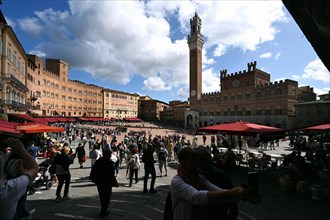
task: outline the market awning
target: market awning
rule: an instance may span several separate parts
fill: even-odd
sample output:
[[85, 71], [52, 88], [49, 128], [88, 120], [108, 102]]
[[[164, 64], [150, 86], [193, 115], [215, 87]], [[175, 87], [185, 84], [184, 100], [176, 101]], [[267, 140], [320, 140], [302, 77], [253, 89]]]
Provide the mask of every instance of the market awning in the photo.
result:
[[15, 129], [15, 127], [18, 123], [9, 122], [4, 120], [0, 119], [0, 134], [11, 136], [18, 137], [20, 136], [20, 132], [19, 131]]
[[127, 117], [122, 119], [125, 121], [136, 122], [140, 122], [141, 120], [141, 119], [133, 117], [129, 117], [131, 118]]
[[9, 114], [7, 115], [22, 119], [27, 120], [25, 121], [36, 122], [42, 124], [47, 124], [47, 121], [42, 119], [43, 118], [36, 118], [29, 116], [31, 115], [23, 114]]
[[323, 124], [315, 126], [307, 127], [300, 130], [307, 131], [325, 131], [329, 130], [330, 132], [330, 123], [328, 124]]
[[52, 132], [61, 132], [65, 131], [65, 129], [61, 127], [55, 127], [43, 124], [35, 124], [33, 125], [21, 125], [16, 127], [16, 129], [24, 133], [35, 133]]

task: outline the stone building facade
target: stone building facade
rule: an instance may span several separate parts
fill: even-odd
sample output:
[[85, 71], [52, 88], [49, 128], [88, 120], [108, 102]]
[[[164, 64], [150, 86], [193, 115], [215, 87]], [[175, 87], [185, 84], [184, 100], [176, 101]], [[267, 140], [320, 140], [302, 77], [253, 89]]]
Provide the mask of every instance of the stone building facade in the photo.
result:
[[108, 119], [114, 118], [118, 119], [129, 118], [134, 118], [138, 116], [138, 101], [140, 96], [139, 95], [135, 93], [133, 94], [125, 92], [108, 89], [104, 89], [103, 92], [103, 112], [104, 118], [110, 118]]
[[189, 104], [188, 101], [183, 101], [175, 100], [169, 102], [169, 107], [164, 109], [164, 111], [160, 112], [160, 118], [161, 122], [170, 125], [183, 128], [184, 127], [184, 123], [185, 113], [189, 108]]
[[201, 82], [202, 84], [202, 56], [203, 36], [201, 33], [201, 20], [196, 13], [190, 22], [191, 33], [188, 37], [188, 42], [190, 53], [190, 94], [189, 98], [190, 104], [190, 109], [185, 114], [185, 128], [197, 129], [199, 127], [232, 122], [242, 120], [286, 129], [294, 127], [294, 104], [299, 103], [299, 93], [303, 97], [316, 97], [312, 89], [308, 90], [304, 89], [304, 95], [298, 86], [298, 82], [293, 80], [287, 79], [274, 82], [270, 82], [270, 74], [258, 69], [256, 61], [247, 64], [247, 70], [228, 74], [226, 70], [220, 70], [220, 87], [219, 91], [210, 93], [202, 93]]
[[1, 105], [0, 114], [5, 115], [4, 119], [8, 113], [23, 113], [27, 111], [28, 107], [25, 103], [26, 101], [26, 94], [28, 91], [26, 84], [26, 73], [27, 57], [24, 49], [17, 38], [12, 28], [9, 26], [1, 12], [0, 17], [0, 52], [1, 56], [0, 63], [1, 74], [0, 93]]

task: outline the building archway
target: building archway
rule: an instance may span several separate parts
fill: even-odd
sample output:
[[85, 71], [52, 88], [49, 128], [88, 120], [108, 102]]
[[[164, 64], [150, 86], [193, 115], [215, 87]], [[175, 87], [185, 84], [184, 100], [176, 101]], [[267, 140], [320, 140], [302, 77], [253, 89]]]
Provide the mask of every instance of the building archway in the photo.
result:
[[185, 114], [185, 129], [189, 129], [194, 130], [198, 128], [199, 124], [199, 112], [195, 111], [186, 111]]

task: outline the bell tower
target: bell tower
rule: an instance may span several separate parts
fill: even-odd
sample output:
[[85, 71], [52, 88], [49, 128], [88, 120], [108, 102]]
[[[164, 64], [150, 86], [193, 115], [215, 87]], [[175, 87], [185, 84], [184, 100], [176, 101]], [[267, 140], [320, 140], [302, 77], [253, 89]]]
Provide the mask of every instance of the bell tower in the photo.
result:
[[201, 20], [197, 13], [196, 12], [194, 16], [190, 21], [190, 35], [188, 35], [188, 43], [190, 52], [189, 57], [189, 71], [190, 75], [189, 76], [190, 80], [189, 87], [189, 93], [190, 101], [193, 102], [201, 99], [202, 87], [202, 50], [204, 41], [203, 36], [201, 33]]

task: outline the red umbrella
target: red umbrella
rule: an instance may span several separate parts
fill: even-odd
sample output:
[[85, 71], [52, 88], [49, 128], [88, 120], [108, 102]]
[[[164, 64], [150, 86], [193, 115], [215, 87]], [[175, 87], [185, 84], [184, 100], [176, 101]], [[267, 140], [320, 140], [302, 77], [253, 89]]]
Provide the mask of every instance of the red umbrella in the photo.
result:
[[270, 133], [283, 132], [283, 130], [279, 128], [272, 127], [258, 124], [251, 123], [243, 121], [238, 121], [240, 122], [235, 122], [226, 124], [222, 124], [211, 126], [203, 127], [198, 129], [198, 131], [203, 132], [209, 132], [213, 133], [220, 132], [224, 132], [229, 134], [240, 135], [254, 135], [259, 134]]
[[302, 130], [307, 131], [325, 131], [330, 130], [330, 123], [328, 124], [323, 124], [315, 126], [307, 127], [302, 129]]

